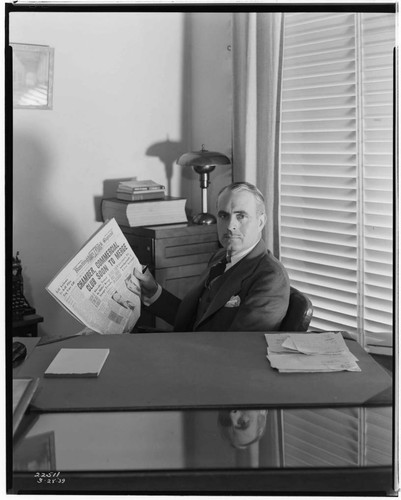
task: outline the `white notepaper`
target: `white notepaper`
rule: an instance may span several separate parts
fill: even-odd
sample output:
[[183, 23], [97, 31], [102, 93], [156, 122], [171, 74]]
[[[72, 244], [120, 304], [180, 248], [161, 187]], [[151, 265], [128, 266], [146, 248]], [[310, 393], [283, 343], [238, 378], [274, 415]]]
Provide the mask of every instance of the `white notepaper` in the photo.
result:
[[288, 338], [289, 338], [289, 334], [287, 333], [277, 333], [275, 334], [265, 334], [265, 338], [270, 352], [280, 353], [281, 352], [289, 352], [288, 349], [284, 348], [282, 345], [284, 341]]
[[352, 354], [353, 353], [339, 353], [341, 354], [317, 355], [306, 356], [305, 354], [268, 354], [267, 357], [272, 367], [277, 369], [281, 372], [309, 372], [354, 371], [361, 371]]
[[55, 357], [45, 372], [44, 375], [48, 377], [97, 377], [99, 374], [109, 354], [110, 350], [105, 348], [62, 348]]
[[284, 341], [282, 345], [284, 347], [295, 349], [297, 351], [306, 354], [334, 354], [348, 351], [348, 348], [341, 334], [337, 332], [324, 332], [326, 333], [314, 334], [299, 334], [293, 335]]

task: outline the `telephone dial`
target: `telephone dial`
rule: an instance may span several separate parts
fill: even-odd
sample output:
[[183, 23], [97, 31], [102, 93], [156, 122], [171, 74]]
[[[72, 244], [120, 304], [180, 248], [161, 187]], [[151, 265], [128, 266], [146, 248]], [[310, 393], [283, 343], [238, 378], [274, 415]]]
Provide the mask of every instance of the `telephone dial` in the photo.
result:
[[22, 268], [21, 261], [19, 257], [19, 252], [17, 252], [16, 257], [13, 257], [12, 266], [12, 314], [13, 320], [18, 320], [22, 319], [26, 315], [35, 314], [36, 310], [32, 307], [30, 305], [24, 295], [23, 287], [23, 283]]

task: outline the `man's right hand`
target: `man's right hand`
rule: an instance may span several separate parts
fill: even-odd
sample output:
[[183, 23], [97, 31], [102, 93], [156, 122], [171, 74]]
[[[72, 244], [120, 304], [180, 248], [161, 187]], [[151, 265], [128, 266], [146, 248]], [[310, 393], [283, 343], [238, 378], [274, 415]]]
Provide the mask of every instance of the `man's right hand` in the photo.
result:
[[135, 276], [138, 280], [141, 288], [142, 295], [145, 297], [150, 299], [157, 292], [158, 288], [158, 284], [148, 269], [146, 269], [145, 273], [140, 272], [136, 267], [133, 271]]

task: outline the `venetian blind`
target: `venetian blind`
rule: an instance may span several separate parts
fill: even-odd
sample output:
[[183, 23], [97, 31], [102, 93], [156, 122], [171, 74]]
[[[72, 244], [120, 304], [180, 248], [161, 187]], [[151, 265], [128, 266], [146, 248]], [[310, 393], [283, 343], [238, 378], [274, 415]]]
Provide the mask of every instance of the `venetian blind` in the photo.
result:
[[393, 49], [395, 42], [394, 14], [362, 14], [360, 31], [362, 40], [361, 75], [360, 91], [362, 99], [362, 125], [360, 162], [362, 162], [363, 229], [363, 269], [361, 273], [361, 291], [363, 315], [361, 319], [361, 327], [364, 331], [368, 343], [376, 338], [390, 337], [392, 321], [392, 281], [393, 261], [392, 246], [393, 224], [392, 217], [393, 203]]
[[391, 465], [393, 457], [392, 421], [392, 412], [390, 407], [383, 408], [355, 408], [282, 410], [281, 415], [281, 423], [283, 431], [283, 467], [339, 467], [376, 466]]
[[394, 44], [394, 15], [381, 14], [331, 13], [285, 14], [281, 130], [281, 152], [280, 243], [281, 259], [289, 273], [292, 284], [309, 295], [315, 306], [311, 329], [344, 329], [360, 335], [360, 342], [364, 343], [364, 334], [391, 332], [392, 324], [391, 298], [392, 294], [392, 220], [392, 48]]

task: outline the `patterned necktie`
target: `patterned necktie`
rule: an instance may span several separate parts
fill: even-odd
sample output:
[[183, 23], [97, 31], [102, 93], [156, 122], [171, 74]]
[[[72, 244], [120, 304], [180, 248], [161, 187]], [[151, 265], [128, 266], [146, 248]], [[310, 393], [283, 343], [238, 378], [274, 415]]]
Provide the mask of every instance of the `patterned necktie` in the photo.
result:
[[213, 281], [224, 273], [226, 266], [229, 261], [226, 256], [223, 259], [216, 264], [212, 266], [209, 272], [209, 275], [205, 283], [205, 287], [209, 287]]

